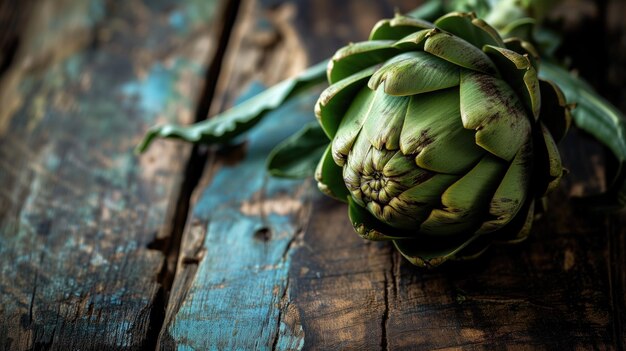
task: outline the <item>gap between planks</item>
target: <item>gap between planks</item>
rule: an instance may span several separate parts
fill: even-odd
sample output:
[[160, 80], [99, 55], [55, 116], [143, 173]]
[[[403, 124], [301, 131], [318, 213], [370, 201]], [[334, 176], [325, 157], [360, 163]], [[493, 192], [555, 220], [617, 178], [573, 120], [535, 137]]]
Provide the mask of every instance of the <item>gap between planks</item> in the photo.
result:
[[[162, 328], [166, 326], [166, 312], [170, 303], [170, 294], [178, 267], [182, 240], [185, 227], [187, 223], [191, 197], [199, 182], [208, 159], [209, 152], [207, 148], [195, 145], [186, 164], [182, 183], [173, 199], [174, 206], [169, 226], [163, 236], [158, 238], [148, 245], [150, 249], [161, 251], [164, 256], [164, 265], [157, 279], [160, 286], [160, 290], [155, 299], [150, 320], [151, 325], [147, 338], [147, 349], [160, 349], [159, 336]], [[204, 82], [194, 115], [194, 121], [198, 122], [208, 118], [212, 105], [214, 101], [219, 79], [228, 45], [239, 11], [241, 0], [225, 0], [218, 18], [219, 22], [215, 27], [217, 31], [217, 46], [215, 52], [207, 59], [208, 67], [204, 77]]]

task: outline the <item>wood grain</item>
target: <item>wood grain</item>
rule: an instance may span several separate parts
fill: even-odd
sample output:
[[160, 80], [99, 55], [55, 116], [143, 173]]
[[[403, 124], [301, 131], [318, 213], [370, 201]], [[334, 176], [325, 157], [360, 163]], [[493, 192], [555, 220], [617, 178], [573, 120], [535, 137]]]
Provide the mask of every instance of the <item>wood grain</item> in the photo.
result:
[[[570, 198], [603, 190], [607, 185], [606, 151], [582, 132], [573, 131], [560, 147], [569, 175], [549, 201], [549, 212], [536, 221], [530, 238], [519, 246], [494, 246], [477, 261], [448, 264], [432, 272], [412, 267], [387, 243], [366, 242], [357, 236], [348, 220], [346, 206], [319, 194], [313, 182], [271, 179], [264, 171], [264, 160], [271, 147], [311, 119], [316, 94], [305, 95], [270, 115], [257, 129], [227, 148], [209, 148], [207, 165], [202, 164], [205, 148], [198, 148], [191, 159], [200, 163], [188, 165], [190, 146], [159, 140], [145, 157], [136, 158], [131, 150], [149, 125], [167, 121], [188, 122], [215, 113], [327, 57], [347, 42], [364, 40], [376, 20], [417, 6], [414, 0], [343, 1], [317, 0], [149, 1], [63, 0], [37, 3], [23, 28], [0, 32], [0, 48], [14, 47], [4, 71], [0, 70], [0, 320], [0, 350], [53, 349], [144, 349], [339, 350], [624, 350], [626, 337], [626, 226], [624, 212], [611, 215], [591, 213], [572, 205]], [[581, 11], [560, 13], [581, 22], [567, 30], [562, 55], [575, 54], [574, 67], [625, 112], [623, 80], [626, 73], [626, 26], [619, 15], [624, 9], [623, 0], [573, 0]], [[192, 175], [184, 170], [205, 167], [180, 244], [172, 237], [183, 220]], [[239, 10], [223, 63], [216, 47], [226, 5]], [[0, 2], [0, 27], [12, 22], [31, 3]]]
[[[288, 254], [297, 242], [296, 238], [301, 220], [308, 212], [301, 199], [307, 194], [307, 186], [300, 182], [272, 180], [264, 172], [265, 158], [272, 146], [297, 130], [304, 122], [313, 118], [309, 107], [314, 101], [309, 96], [286, 107], [291, 119], [284, 120], [281, 113], [271, 116], [251, 134], [245, 146], [226, 153], [216, 162], [208, 164], [207, 173], [211, 184], [201, 188], [201, 199], [196, 202], [183, 242], [181, 256], [164, 327], [160, 339], [160, 347], [164, 349], [190, 348], [197, 349], [267, 349], [276, 344], [288, 349], [297, 349], [302, 341], [301, 330], [295, 322], [287, 328], [280, 323], [282, 311], [278, 306], [286, 301]], [[244, 1], [240, 7], [240, 12], [221, 79], [220, 91], [214, 105], [228, 104], [250, 81], [263, 75], [265, 82], [271, 84], [304, 68], [307, 63], [296, 58], [300, 52], [298, 38], [288, 31], [281, 30], [289, 14], [285, 9], [277, 9], [271, 18], [261, 16], [263, 8], [256, 7], [254, 2]], [[283, 64], [270, 71], [257, 66], [269, 58]], [[283, 317], [297, 319], [297, 315], [285, 312]], [[233, 251], [241, 253], [237, 255], [223, 254]], [[228, 159], [240, 160], [235, 164]]]
[[[287, 184], [278, 197], [264, 174], [248, 167], [260, 167], [263, 148], [256, 147], [256, 136], [251, 136], [246, 146], [221, 156], [208, 165], [183, 242], [184, 253], [173, 293], [179, 304], [170, 306], [168, 327], [163, 330], [161, 346], [168, 349], [182, 346], [197, 348], [318, 349], [390, 350], [471, 349], [621, 349], [623, 344], [623, 308], [624, 284], [623, 233], [619, 218], [587, 213], [570, 205], [568, 196], [588, 194], [605, 189], [604, 149], [583, 135], [572, 133], [562, 146], [564, 161], [572, 173], [549, 202], [550, 212], [536, 223], [530, 239], [518, 246], [495, 246], [476, 262], [450, 264], [437, 271], [423, 271], [408, 264], [388, 244], [364, 242], [353, 233], [345, 206], [318, 195], [308, 183]], [[284, 5], [279, 1], [260, 1], [250, 15], [241, 15], [230, 67], [221, 83], [224, 105], [228, 105], [248, 81], [258, 79], [271, 84], [306, 58], [309, 64], [328, 56], [343, 43], [363, 39], [376, 19], [391, 15], [392, 6], [385, 2], [345, 2], [339, 5], [325, 1], [294, 1]], [[278, 112], [264, 128], [299, 115], [290, 108]], [[273, 215], [266, 220], [247, 211], [251, 202]], [[288, 45], [291, 30], [299, 36], [302, 47]], [[291, 214], [276, 214], [283, 205], [297, 210]], [[282, 28], [279, 19], [291, 14], [290, 26]], [[264, 15], [273, 29], [281, 34], [268, 33]], [[346, 16], [358, 9], [359, 16]], [[277, 227], [284, 228], [276, 239]]]
[[[287, 129], [295, 130], [307, 120], [312, 120], [313, 96], [296, 102], [271, 116], [268, 121], [250, 136], [245, 146], [208, 165], [183, 242], [180, 262], [169, 308], [160, 344], [165, 350], [180, 347], [203, 348], [214, 347], [223, 348], [298, 349], [302, 347], [302, 328], [299, 308], [292, 303], [294, 289], [289, 271], [292, 253], [299, 247], [302, 233], [310, 218], [312, 184], [268, 179], [263, 168], [265, 158], [271, 147], [283, 138]], [[231, 45], [228, 68], [222, 72], [221, 99], [226, 106], [250, 81], [259, 80], [267, 84], [273, 84], [332, 54], [335, 49], [347, 41], [362, 40], [382, 14], [390, 17], [396, 4], [378, 3], [362, 6], [363, 16], [359, 21], [346, 15], [357, 7], [357, 2], [334, 3], [322, 1], [302, 1], [296, 2], [263, 1], [243, 3]], [[334, 33], [323, 27], [331, 13], [344, 22], [342, 31]], [[374, 291], [362, 286], [359, 294], [370, 295]], [[236, 255], [224, 256], [224, 252], [240, 252]], [[341, 217], [347, 224], [347, 218], [343, 212]], [[335, 295], [347, 290], [335, 290]], [[308, 26], [319, 21], [322, 25]], [[411, 8], [407, 1], [403, 8]]]
[[163, 253], [146, 248], [160, 230], [167, 233], [171, 220], [172, 200], [176, 198], [190, 146], [170, 143], [157, 145], [146, 155], [139, 158], [133, 154], [133, 149], [148, 127], [159, 122], [192, 122], [207, 63], [214, 50], [215, 32], [211, 20], [220, 14], [217, 1], [146, 1], [62, 0], [38, 2], [31, 14], [14, 60], [0, 83], [0, 280], [0, 350], [52, 349], [59, 350], [142, 349], [154, 347], [161, 292], [157, 279], [163, 264]]

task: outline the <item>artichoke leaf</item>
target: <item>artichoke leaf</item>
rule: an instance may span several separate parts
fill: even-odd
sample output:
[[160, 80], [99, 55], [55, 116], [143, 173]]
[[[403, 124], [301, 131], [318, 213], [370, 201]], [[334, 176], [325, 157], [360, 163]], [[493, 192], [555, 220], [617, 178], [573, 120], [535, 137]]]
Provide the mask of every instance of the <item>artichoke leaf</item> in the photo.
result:
[[534, 200], [530, 196], [514, 219], [509, 222], [505, 227], [498, 231], [488, 234], [475, 233], [472, 235], [461, 235], [454, 237], [446, 237], [444, 241], [437, 238], [425, 237], [417, 239], [395, 240], [394, 244], [404, 257], [414, 264], [423, 267], [433, 268], [443, 263], [448, 260], [463, 260], [472, 259], [478, 256], [488, 249], [492, 242], [514, 243], [523, 241], [528, 235], [533, 221], [534, 211]]
[[263, 118], [266, 113], [283, 105], [293, 97], [312, 88], [325, 81], [325, 77], [327, 62], [325, 61], [311, 67], [297, 77], [286, 80], [223, 112], [207, 120], [188, 126], [183, 126], [170, 124], [156, 126], [149, 129], [141, 143], [136, 148], [136, 153], [143, 153], [156, 138], [165, 138], [180, 139], [190, 142], [213, 143], [222, 143], [230, 140], [245, 132], [254, 126]]
[[489, 217], [494, 218], [485, 221], [477, 232], [480, 233], [489, 233], [501, 229], [515, 217], [525, 203], [530, 187], [530, 179], [532, 179], [532, 168], [533, 160], [532, 143], [529, 142], [523, 146], [516, 156], [503, 177], [489, 205]]
[[459, 85], [460, 77], [460, 71], [459, 67], [439, 58], [424, 52], [407, 52], [409, 53], [400, 54], [386, 62], [371, 78], [367, 85], [374, 91], [382, 84], [387, 95], [404, 96], [412, 95], [454, 87]]
[[396, 177], [400, 179], [404, 179], [404, 175], [419, 169], [415, 167], [415, 164], [412, 155], [408, 155], [404, 154], [400, 149], [382, 166], [383, 173], [389, 177]]
[[412, 33], [394, 43], [393, 46], [398, 49], [404, 51], [421, 51], [424, 49], [424, 45], [428, 35], [433, 31], [428, 29], [427, 29]]
[[489, 152], [507, 161], [511, 161], [520, 149], [530, 137], [531, 129], [530, 121], [526, 114], [525, 109], [513, 91], [506, 82], [494, 77], [474, 72], [468, 71], [461, 74], [460, 96], [461, 116], [465, 128], [476, 130], [476, 143]]
[[352, 43], [338, 50], [328, 63], [327, 71], [328, 83], [333, 84], [361, 71], [367, 68], [385, 61], [401, 52], [392, 46], [396, 42], [388, 40], [377, 40], [354, 43]]
[[483, 253], [494, 243], [516, 244], [523, 241], [528, 237], [534, 218], [534, 201], [532, 197], [529, 197], [516, 216], [503, 228], [495, 232], [484, 234], [477, 233], [479, 237], [454, 255], [453, 260], [457, 261], [474, 259]]
[[379, 68], [376, 66], [372, 66], [339, 81], [331, 85], [322, 92], [315, 106], [315, 114], [319, 122], [331, 141], [335, 137], [343, 116], [350, 106], [353, 99], [364, 85], [365, 81], [369, 79], [375, 72]]
[[460, 176], [440, 174], [436, 174], [422, 181], [414, 182], [413, 186], [404, 191], [394, 198], [389, 201], [389, 206], [393, 207], [397, 212], [405, 215], [410, 216], [414, 219], [414, 224], [422, 222], [426, 220], [435, 206], [439, 206], [441, 202], [441, 194], [454, 183], [460, 179]]
[[361, 185], [362, 174], [366, 173], [365, 168], [368, 167], [371, 173], [371, 162], [366, 161], [371, 158], [369, 155], [372, 149], [371, 145], [366, 137], [357, 136], [356, 140], [349, 154], [347, 161], [342, 170], [343, 174], [343, 178], [346, 186], [352, 195], [354, 200], [358, 202], [359, 205], [365, 207], [366, 205], [362, 196]]
[[342, 202], [346, 202], [350, 194], [344, 182], [342, 174], [342, 168], [336, 165], [332, 157], [331, 150], [331, 146], [329, 145], [321, 158], [315, 171], [315, 178], [318, 184], [318, 187], [321, 192]]
[[490, 201], [507, 169], [508, 164], [499, 158], [486, 154], [480, 162], [464, 176], [448, 188], [441, 197], [442, 208], [435, 208], [420, 227], [420, 232], [424, 234], [438, 236], [454, 235], [456, 233], [469, 232], [476, 229], [482, 216], [488, 207]]
[[451, 12], [438, 19], [435, 23], [437, 27], [453, 34], [465, 40], [473, 45], [477, 48], [482, 49], [484, 45], [504, 46], [504, 42], [495, 29], [482, 20], [476, 18], [476, 17], [473, 13], [457, 12]]
[[272, 176], [297, 179], [309, 177], [314, 175], [318, 163], [321, 157], [327, 148], [329, 143], [324, 132], [317, 122], [311, 122], [303, 127], [302, 129], [279, 144], [272, 150], [267, 159], [267, 169]]
[[487, 45], [483, 49], [487, 54], [495, 63], [506, 82], [513, 87], [516, 92], [522, 99], [527, 109], [534, 117], [535, 121], [539, 118], [539, 114], [541, 105], [541, 98], [539, 82], [537, 76], [537, 72], [529, 57], [508, 49], [504, 48]]
[[477, 163], [484, 154], [484, 150], [474, 143], [475, 132], [464, 128], [460, 117], [459, 96], [459, 89], [455, 88], [420, 95], [412, 96], [402, 130], [400, 141], [400, 148], [405, 155], [415, 155], [415, 162], [419, 167], [435, 172], [447, 174], [463, 174]]
[[341, 121], [332, 142], [332, 154], [335, 161], [339, 166], [343, 166], [348, 155], [354, 143], [357, 136], [360, 132], [364, 122], [369, 114], [371, 110], [374, 99], [377, 93], [371, 90], [367, 87], [363, 87], [354, 99]]
[[518, 38], [507, 38], [504, 42], [506, 48], [515, 52], [523, 56], [526, 56], [530, 61], [535, 70], [539, 71], [539, 64], [540, 56], [538, 52], [534, 46], [530, 42], [524, 41]]
[[400, 134], [406, 113], [410, 97], [401, 97], [388, 95], [383, 92], [382, 85], [376, 92], [374, 98], [365, 118], [363, 125], [363, 133], [370, 142], [373, 147], [379, 150], [399, 150]]
[[526, 239], [530, 234], [535, 215], [535, 199], [531, 196], [530, 196], [514, 218], [503, 228], [497, 232], [494, 233], [494, 240], [500, 242], [510, 244], [520, 243]]
[[456, 65], [472, 70], [489, 74], [497, 74], [497, 69], [493, 63], [485, 53], [471, 44], [464, 40], [451, 34], [435, 29], [428, 34], [424, 46], [424, 51], [430, 53]]
[[421, 29], [430, 29], [435, 28], [433, 24], [429, 22], [416, 18], [396, 14], [394, 18], [381, 20], [374, 27], [370, 35], [369, 40], [397, 40], [402, 38]]
[[481, 236], [478, 233], [471, 235], [463, 235], [452, 238], [452, 236], [443, 240], [433, 237], [425, 236], [403, 240], [394, 240], [394, 245], [398, 250], [408, 261], [417, 266], [428, 268], [434, 268], [451, 259], [455, 259], [461, 251]]
[[541, 148], [535, 152], [536, 157], [537, 171], [535, 172], [537, 176], [536, 186], [537, 196], [544, 196], [551, 192], [558, 187], [561, 178], [563, 174], [563, 170], [559, 152], [556, 143], [545, 125], [540, 122], [538, 131], [536, 131], [535, 142], [536, 146]]
[[403, 239], [411, 236], [411, 233], [399, 229], [393, 228], [383, 223], [378, 220], [364, 208], [358, 204], [350, 197], [348, 197], [349, 211], [349, 218], [356, 232], [363, 238], [368, 240], [379, 241], [398, 239]]

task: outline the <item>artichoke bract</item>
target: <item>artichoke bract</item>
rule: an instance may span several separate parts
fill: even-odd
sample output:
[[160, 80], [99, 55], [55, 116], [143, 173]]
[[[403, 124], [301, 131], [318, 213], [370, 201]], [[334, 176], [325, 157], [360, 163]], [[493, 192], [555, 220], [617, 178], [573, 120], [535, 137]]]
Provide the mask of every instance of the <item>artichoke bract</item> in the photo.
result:
[[331, 142], [317, 168], [316, 177], [321, 191], [349, 204], [349, 217], [357, 233], [368, 240], [392, 240], [403, 256], [416, 265], [433, 267], [449, 259], [462, 259], [480, 255], [493, 241], [518, 242], [528, 235], [538, 202], [559, 184], [563, 171], [556, 143], [566, 134], [571, 118], [564, 96], [556, 84], [538, 79], [538, 55], [530, 43], [514, 38], [501, 39], [497, 31], [471, 13], [451, 13], [431, 23], [401, 15], [376, 23], [368, 41], [350, 44], [337, 52], [328, 64], [327, 75], [330, 86], [322, 93], [316, 105], [316, 117]]

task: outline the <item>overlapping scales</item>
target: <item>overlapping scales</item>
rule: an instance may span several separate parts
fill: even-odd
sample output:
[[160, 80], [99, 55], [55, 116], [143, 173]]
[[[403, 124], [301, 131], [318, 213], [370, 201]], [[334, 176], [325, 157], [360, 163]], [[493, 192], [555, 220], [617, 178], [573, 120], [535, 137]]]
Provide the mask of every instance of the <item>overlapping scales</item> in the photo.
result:
[[400, 143], [400, 148], [405, 155], [414, 155], [416, 166], [435, 172], [447, 174], [463, 174], [475, 165], [484, 155], [484, 150], [475, 144], [475, 132], [464, 127], [461, 119], [459, 87], [455, 87], [427, 94], [412, 96], [407, 113], [412, 118], [406, 118], [401, 132]]
[[461, 117], [465, 128], [476, 130], [476, 144], [493, 154], [507, 161], [511, 161], [522, 145], [530, 139], [531, 123], [522, 105], [514, 92], [505, 81], [495, 77], [474, 72], [462, 73], [460, 89], [460, 101]]
[[316, 178], [322, 191], [349, 203], [349, 215], [357, 233], [369, 240], [392, 240], [403, 255], [413, 263], [424, 266], [435, 266], [448, 259], [479, 255], [495, 240], [520, 241], [527, 236], [532, 222], [535, 201], [557, 186], [563, 171], [555, 141], [562, 139], [570, 124], [569, 109], [559, 89], [553, 83], [537, 80], [538, 58], [532, 45], [515, 38], [504, 41], [493, 28], [472, 14], [452, 13], [439, 19], [434, 24], [404, 16], [381, 21], [373, 29], [369, 41], [351, 44], [337, 52], [328, 66], [329, 87], [316, 103], [316, 115], [332, 143], [317, 168]]

